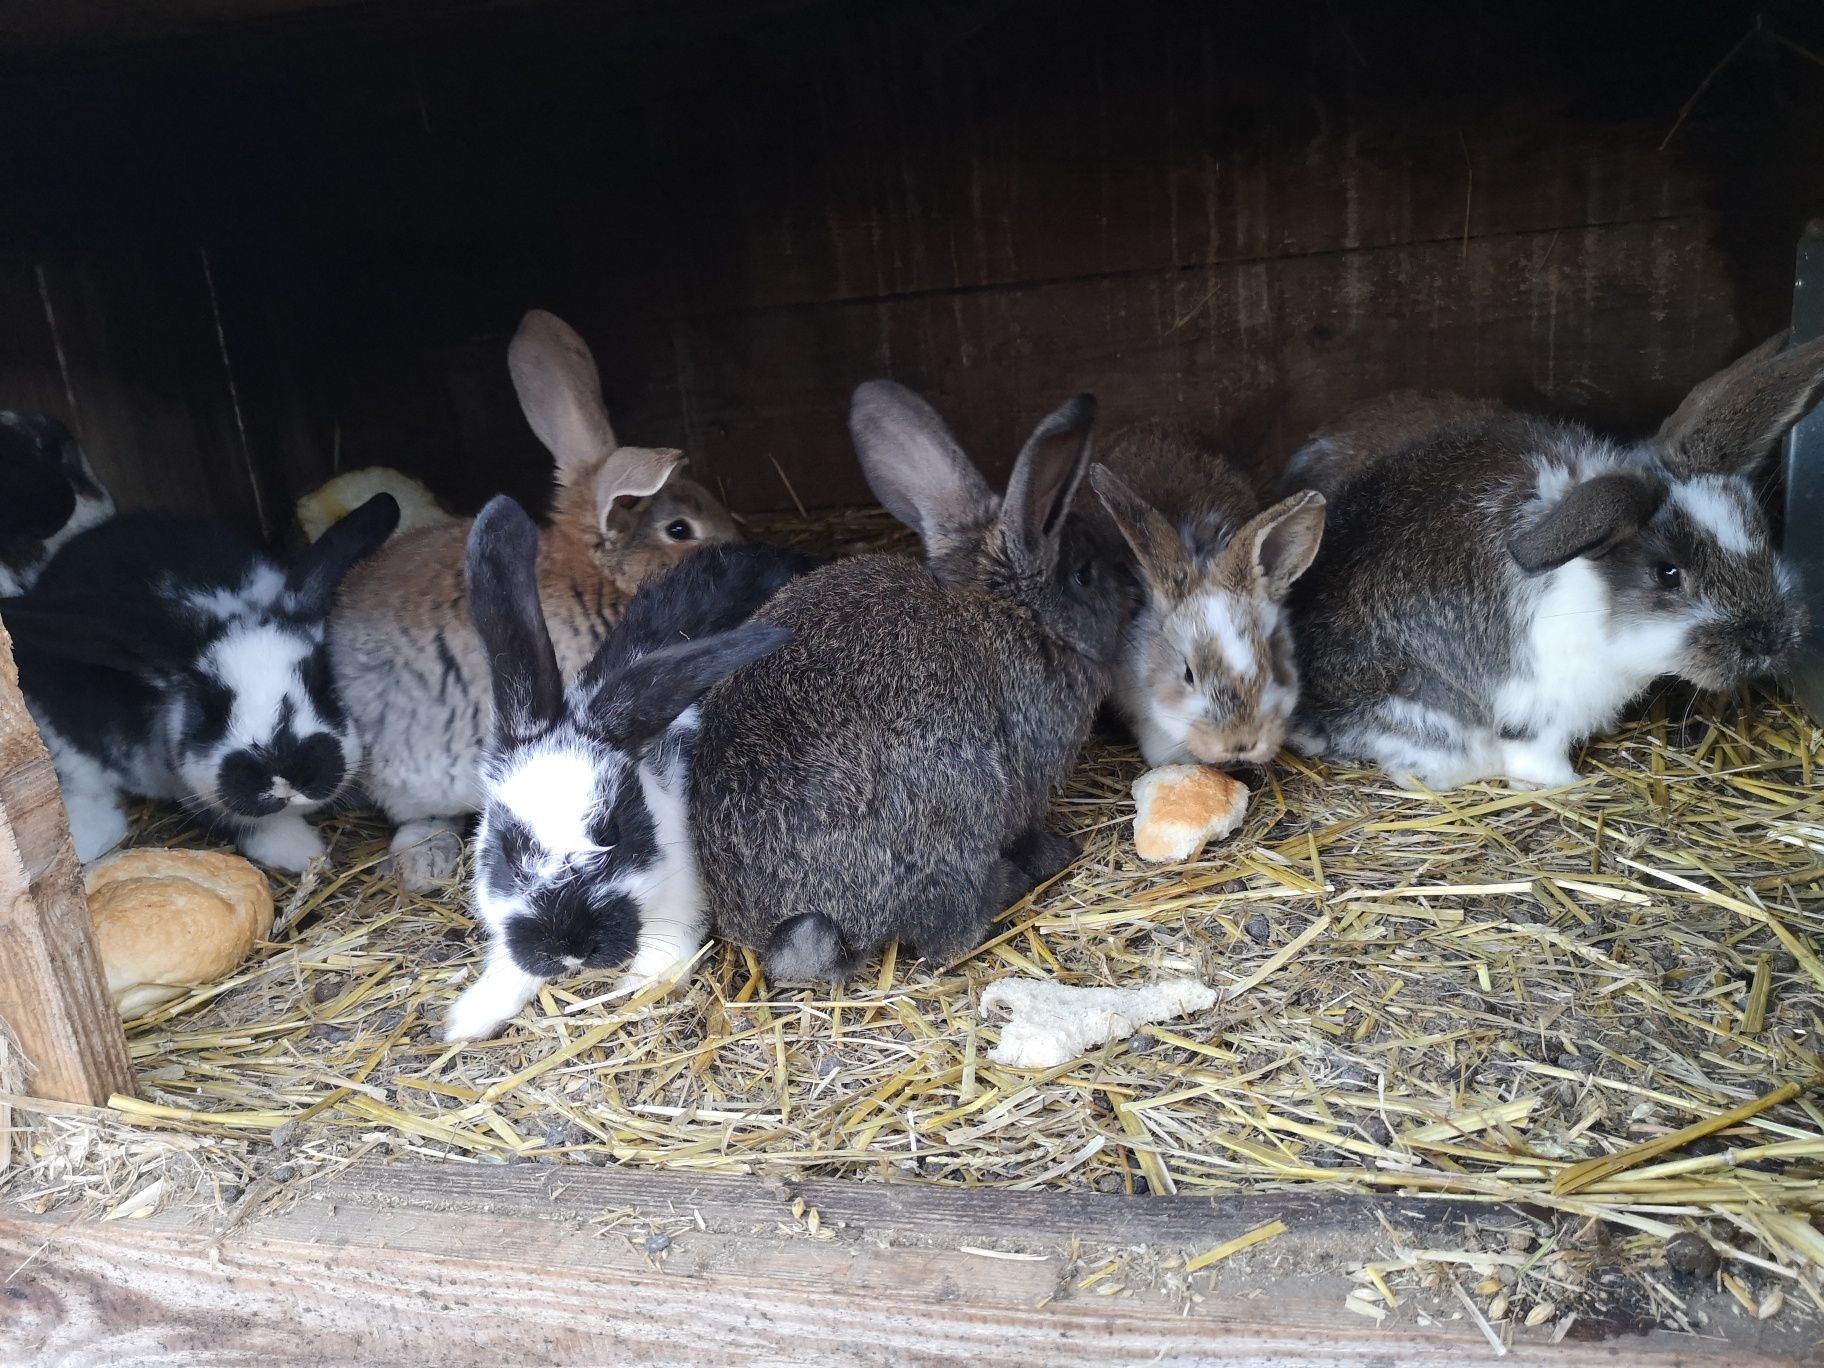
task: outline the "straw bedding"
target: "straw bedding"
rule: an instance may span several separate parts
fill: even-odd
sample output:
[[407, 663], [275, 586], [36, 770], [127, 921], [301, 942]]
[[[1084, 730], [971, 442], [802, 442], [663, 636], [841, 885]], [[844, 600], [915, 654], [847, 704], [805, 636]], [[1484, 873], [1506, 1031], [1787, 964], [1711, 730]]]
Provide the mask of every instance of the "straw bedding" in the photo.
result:
[[[102, 1112], [15, 1113], [7, 1196], [36, 1207], [77, 1200], [126, 1216], [174, 1201], [248, 1209], [356, 1159], [424, 1154], [479, 1162], [597, 1163], [990, 1186], [1171, 1194], [1322, 1188], [1460, 1195], [1487, 1200], [1500, 1247], [1400, 1252], [1359, 1272], [1367, 1314], [1403, 1283], [1459, 1279], [1486, 1311], [1538, 1324], [1605, 1292], [1598, 1270], [1626, 1269], [1634, 1296], [1675, 1325], [1682, 1317], [1665, 1241], [1698, 1227], [1727, 1255], [1723, 1283], [1750, 1315], [1824, 1303], [1824, 1115], [1804, 1090], [1817, 1079], [1824, 1007], [1824, 807], [1817, 785], [1824, 735], [1793, 703], [1765, 695], [1712, 700], [1661, 697], [1617, 735], [1588, 747], [1575, 788], [1533, 794], [1483, 784], [1440, 796], [1404, 793], [1378, 776], [1285, 758], [1262, 775], [1243, 830], [1183, 867], [1144, 867], [1132, 854], [1130, 785], [1142, 766], [1127, 746], [1098, 740], [1056, 806], [1056, 823], [1082, 838], [1080, 863], [1009, 912], [987, 946], [952, 966], [877, 960], [840, 993], [768, 991], [747, 952], [712, 943], [680, 991], [612, 998], [612, 975], [555, 985], [491, 1043], [451, 1048], [438, 1040], [441, 1015], [479, 967], [479, 940], [459, 896], [405, 895], [381, 874], [387, 828], [362, 811], [330, 822], [332, 865], [278, 890], [279, 927], [242, 972], [129, 1026], [143, 1096]], [[976, 1011], [984, 986], [1009, 974], [1121, 986], [1192, 974], [1219, 990], [1217, 1006], [1039, 1074], [989, 1062], [998, 1029]], [[192, 842], [180, 818], [162, 809], [141, 819], [140, 843]], [[893, 539], [875, 514], [833, 525], [844, 548]], [[1544, 1219], [1494, 1221], [1504, 1202], [1529, 1203]]]

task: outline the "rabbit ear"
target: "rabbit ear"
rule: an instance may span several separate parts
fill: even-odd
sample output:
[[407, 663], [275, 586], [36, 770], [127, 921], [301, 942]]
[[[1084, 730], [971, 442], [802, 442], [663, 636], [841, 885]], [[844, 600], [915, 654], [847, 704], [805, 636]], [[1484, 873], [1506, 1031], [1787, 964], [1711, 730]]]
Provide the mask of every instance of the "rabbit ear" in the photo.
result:
[[571, 327], [545, 310], [532, 310], [525, 315], [508, 348], [508, 366], [521, 407], [532, 429], [553, 456], [561, 473], [579, 470], [613, 452], [618, 446], [601, 394], [599, 373], [589, 348]]
[[50, 596], [35, 592], [20, 597], [0, 598], [0, 621], [11, 635], [16, 653], [33, 652], [71, 662], [104, 668], [129, 675], [164, 673], [172, 667], [168, 649], [158, 637], [156, 624], [143, 622], [144, 632], [135, 633], [135, 625], [124, 624], [105, 595], [93, 592]]
[[1133, 553], [1145, 580], [1157, 591], [1170, 595], [1185, 588], [1194, 571], [1193, 561], [1183, 541], [1169, 521], [1105, 466], [1096, 462], [1088, 474], [1093, 489]]
[[538, 533], [533, 521], [517, 503], [505, 496], [497, 496], [484, 509], [470, 531], [465, 556], [465, 574], [473, 621], [487, 653], [492, 678], [497, 727], [510, 739], [531, 737], [558, 721], [564, 713], [563, 683], [539, 599], [537, 573]]
[[591, 700], [587, 711], [612, 744], [623, 749], [636, 749], [659, 736], [709, 689], [737, 670], [781, 647], [792, 635], [787, 628], [749, 622], [731, 630], [655, 650], [633, 660]]
[[870, 488], [894, 517], [918, 532], [929, 556], [939, 554], [992, 519], [997, 505], [995, 496], [933, 408], [918, 394], [889, 380], [863, 382], [854, 392], [850, 408], [849, 428]]
[[380, 492], [335, 523], [310, 545], [286, 574], [285, 588], [291, 610], [308, 617], [322, 617], [329, 613], [337, 586], [352, 567], [379, 547], [396, 528], [400, 517], [399, 505], [392, 495]]
[[1097, 411], [1097, 402], [1090, 394], [1078, 394], [1040, 422], [1020, 453], [1011, 476], [999, 521], [1008, 548], [1043, 562], [1055, 555], [1056, 540], [1076, 490], [1089, 463], [1091, 434]]
[[1285, 499], [1254, 517], [1237, 532], [1231, 543], [1245, 558], [1246, 582], [1259, 588], [1269, 600], [1280, 601], [1286, 596], [1294, 582], [1310, 567], [1319, 550], [1326, 517], [1326, 499], [1315, 490], [1304, 490]]
[[680, 449], [621, 447], [614, 450], [595, 477], [593, 486], [599, 515], [604, 519], [620, 497], [643, 498], [656, 493], [685, 459]]
[[1666, 498], [1663, 486], [1636, 473], [1616, 472], [1586, 480], [1572, 488], [1530, 525], [1510, 536], [1507, 547], [1519, 567], [1529, 575], [1544, 573], [1579, 557], [1598, 558], [1648, 523]]
[[1731, 365], [1696, 386], [1660, 428], [1654, 443], [1666, 468], [1679, 476], [1751, 474], [1774, 442], [1803, 417], [1824, 390], [1824, 337], [1786, 350], [1788, 331], [1767, 340]]

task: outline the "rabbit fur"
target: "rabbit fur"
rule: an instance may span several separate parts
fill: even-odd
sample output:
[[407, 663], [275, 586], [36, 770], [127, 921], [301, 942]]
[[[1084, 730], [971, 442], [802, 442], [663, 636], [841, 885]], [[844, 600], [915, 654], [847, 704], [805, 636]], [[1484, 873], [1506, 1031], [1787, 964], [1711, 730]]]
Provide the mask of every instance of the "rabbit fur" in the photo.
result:
[[[398, 827], [392, 844], [396, 868], [408, 888], [427, 889], [453, 876], [461, 852], [461, 825], [480, 802], [479, 763], [492, 712], [487, 658], [470, 616], [463, 566], [472, 519], [451, 520], [396, 537], [346, 582], [331, 620], [330, 647], [338, 687], [368, 752], [365, 788]], [[579, 336], [553, 314], [528, 312], [509, 347], [509, 366], [523, 411], [556, 462], [557, 488], [548, 526], [540, 532], [536, 573], [544, 615], [560, 666], [572, 676], [591, 658], [639, 585], [700, 546], [739, 539], [733, 520], [707, 491], [678, 474], [682, 452], [620, 446], [609, 422], [593, 357]]]
[[1379, 764], [1398, 782], [1437, 789], [1497, 776], [1530, 786], [1572, 783], [1571, 748], [1615, 723], [1625, 706], [1662, 675], [1719, 690], [1785, 667], [1808, 622], [1795, 574], [1775, 550], [1753, 479], [1773, 443], [1806, 412], [1824, 387], [1824, 340], [1788, 349], [1781, 334], [1696, 387], [1650, 439], [1632, 444], [1601, 438], [1575, 422], [1519, 414], [1485, 402], [1433, 395], [1391, 395], [1317, 434], [1290, 464], [1286, 488], [1316, 485], [1331, 500], [1330, 525], [1315, 564], [1293, 592], [1294, 622], [1304, 689], [1292, 736], [1302, 750]]

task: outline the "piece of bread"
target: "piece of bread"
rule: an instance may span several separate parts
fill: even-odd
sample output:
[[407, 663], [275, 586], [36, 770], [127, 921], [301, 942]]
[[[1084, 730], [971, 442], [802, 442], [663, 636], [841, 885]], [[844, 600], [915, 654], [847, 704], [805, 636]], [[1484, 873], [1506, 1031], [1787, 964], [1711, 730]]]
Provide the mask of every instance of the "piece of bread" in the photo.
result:
[[1020, 1068], [1052, 1068], [1078, 1057], [1106, 1041], [1127, 1039], [1142, 1025], [1204, 1012], [1216, 1002], [1216, 991], [1196, 980], [1182, 978], [1165, 980], [1138, 988], [1078, 987], [1045, 980], [1009, 978], [992, 983], [981, 995], [982, 1012], [1001, 1007], [1012, 1013], [988, 1057], [994, 1062]]
[[234, 971], [259, 939], [270, 935], [275, 914], [268, 878], [247, 860], [225, 852], [135, 848], [101, 862], [86, 877], [88, 901], [109, 990], [118, 1011], [127, 1020]]
[[326, 529], [379, 493], [391, 493], [400, 507], [400, 517], [394, 536], [445, 521], [450, 517], [432, 493], [420, 480], [388, 467], [366, 467], [338, 475], [297, 501], [295, 512], [308, 539], [315, 542]]
[[1248, 787], [1216, 768], [1194, 765], [1165, 765], [1149, 771], [1136, 780], [1132, 789], [1137, 805], [1134, 843], [1141, 859], [1151, 862], [1182, 862], [1193, 858], [1209, 840], [1227, 836], [1241, 825], [1249, 799]]

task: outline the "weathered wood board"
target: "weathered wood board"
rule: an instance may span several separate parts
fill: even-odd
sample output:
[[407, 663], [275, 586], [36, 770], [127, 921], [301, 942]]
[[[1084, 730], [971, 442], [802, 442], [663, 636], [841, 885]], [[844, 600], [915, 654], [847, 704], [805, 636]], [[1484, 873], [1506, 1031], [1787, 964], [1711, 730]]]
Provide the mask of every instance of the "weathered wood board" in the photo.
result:
[[77, 862], [53, 766], [23, 703], [9, 638], [0, 619], [0, 1017], [23, 1055], [31, 1090], [40, 1096], [94, 1105], [134, 1089], [125, 1038], [106, 990]]
[[[675, 5], [321, 6], [291, 21], [207, 27], [194, 6], [171, 6], [172, 36], [108, 48], [92, 15], [77, 47], [1, 55], [0, 113], [19, 134], [0, 146], [0, 209], [1, 299], [32, 304], [44, 272], [72, 334], [63, 358], [98, 456], [171, 475], [157, 485], [123, 469], [129, 501], [175, 496], [255, 532], [282, 533], [293, 497], [333, 469], [382, 462], [413, 471], [462, 508], [501, 490], [540, 503], [550, 467], [516, 410], [502, 358], [518, 314], [535, 303], [570, 317], [596, 348], [618, 425], [628, 439], [689, 446], [698, 471], [750, 510], [865, 498], [842, 423], [848, 388], [882, 372], [929, 391], [992, 467], [1005, 462], [1023, 425], [1073, 389], [1096, 389], [1111, 419], [1157, 413], [1208, 425], [1243, 458], [1270, 466], [1343, 405], [1400, 384], [1471, 388], [1637, 430], [1720, 361], [1786, 322], [1792, 244], [1807, 217], [1824, 211], [1824, 72], [1765, 33], [1824, 49], [1824, 10], [1792, 0], [1699, 7], [1210, 5], [1193, 0], [924, 8], [870, 0], [756, 4], [695, 0]], [[0, 312], [0, 377], [23, 402], [52, 403], [68, 389], [30, 308]], [[1681, 123], [1682, 107], [1760, 15], [1766, 30], [1721, 68]], [[116, 19], [141, 36], [157, 28], [151, 9]], [[199, 294], [206, 251], [215, 295]]]
[[[1446, 1247], [1491, 1210], [1438, 1201], [1261, 1195], [1222, 1201], [959, 1190], [851, 1183], [774, 1184], [754, 1179], [556, 1167], [435, 1165], [360, 1168], [338, 1176], [276, 1215], [254, 1216], [224, 1230], [186, 1228], [174, 1217], [106, 1224], [0, 1216], [0, 1260], [13, 1270], [0, 1305], [0, 1354], [12, 1361], [227, 1362], [574, 1362], [940, 1365], [968, 1363], [1318, 1365], [1455, 1365], [1490, 1358], [1489, 1344], [1450, 1300], [1408, 1300], [1382, 1326], [1344, 1309], [1351, 1269], [1396, 1238], [1413, 1247]], [[1554, 1345], [1550, 1326], [1517, 1332], [1507, 1358], [1519, 1364], [1731, 1365], [1754, 1368], [1797, 1363], [1806, 1337], [1791, 1324], [1746, 1321], [1700, 1290], [1691, 1302], [1717, 1308], [1710, 1338], [1588, 1322]], [[1288, 1232], [1189, 1281], [1195, 1297], [1151, 1283], [1158, 1267], [1277, 1218]], [[1111, 1257], [1128, 1267], [1107, 1296], [1076, 1285]]]

